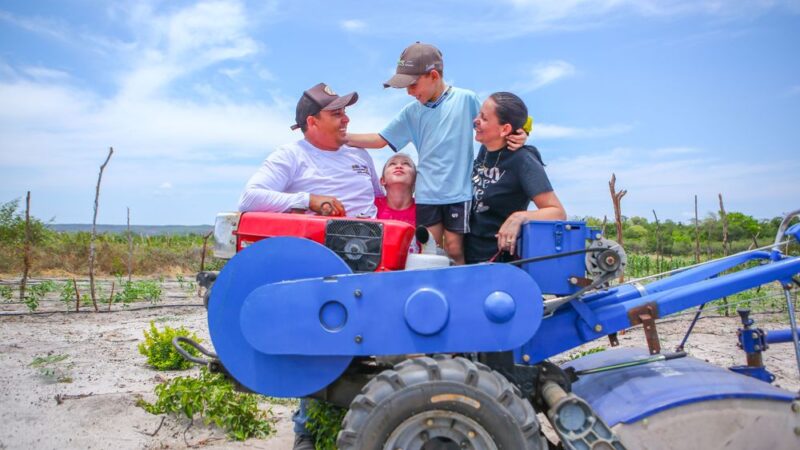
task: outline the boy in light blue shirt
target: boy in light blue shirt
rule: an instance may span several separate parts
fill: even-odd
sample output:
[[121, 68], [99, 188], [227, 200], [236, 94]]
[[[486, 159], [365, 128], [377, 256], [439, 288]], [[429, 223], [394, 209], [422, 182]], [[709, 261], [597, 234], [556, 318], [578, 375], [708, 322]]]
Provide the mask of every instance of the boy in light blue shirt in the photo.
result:
[[[418, 100], [405, 106], [380, 133], [362, 134], [348, 134], [348, 145], [365, 148], [380, 148], [387, 145], [397, 152], [412, 141], [418, 152], [417, 179], [416, 184], [417, 224], [428, 228], [436, 242], [442, 246], [457, 264], [464, 264], [463, 235], [469, 232], [469, 217], [472, 194], [471, 174], [474, 155], [473, 144], [473, 120], [478, 114], [481, 104], [476, 94], [468, 90], [446, 85], [443, 79], [443, 62], [441, 52], [434, 46], [417, 42], [404, 50], [397, 65], [396, 73], [383, 87], [405, 88], [408, 94]], [[528, 136], [520, 131], [513, 140], [517, 149]]]

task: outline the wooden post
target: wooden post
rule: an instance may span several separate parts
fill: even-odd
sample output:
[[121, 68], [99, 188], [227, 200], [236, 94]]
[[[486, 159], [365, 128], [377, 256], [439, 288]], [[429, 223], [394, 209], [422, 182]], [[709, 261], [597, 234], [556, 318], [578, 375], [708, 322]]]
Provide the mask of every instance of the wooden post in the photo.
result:
[[133, 250], [133, 244], [131, 231], [130, 224], [130, 209], [131, 208], [127, 207], [127, 227], [128, 249], [128, 258], [127, 267], [128, 283], [131, 283], [132, 272]]
[[698, 202], [697, 195], [694, 196], [695, 228], [695, 264], [700, 262], [700, 234], [699, 230], [698, 209]]
[[73, 283], [75, 292], [76, 300], [76, 312], [79, 312], [80, 305], [81, 299], [76, 280], [75, 278], [72, 279]]
[[207, 249], [207, 244], [209, 239], [213, 234], [213, 229], [212, 231], [207, 233], [203, 238], [203, 246], [201, 256], [200, 272], [204, 272], [204, 266]]
[[[610, 193], [612, 198], [612, 202], [614, 207], [615, 218], [617, 234], [617, 241], [621, 247], [623, 244], [623, 234], [621, 214], [621, 200], [626, 194], [628, 190], [624, 190], [617, 192], [615, 184], [616, 180], [615, 174], [613, 172], [611, 179], [609, 182]], [[620, 283], [624, 282], [624, 272], [619, 278]]]
[[[722, 223], [723, 231], [722, 243], [723, 251], [723, 257], [727, 257], [729, 255], [728, 232], [728, 225], [726, 212], [724, 208], [723, 198], [720, 192], [718, 195], [719, 199], [720, 211], [720, 219]], [[729, 310], [728, 306], [727, 297], [722, 297], [724, 312], [724, 316], [729, 316]]]
[[23, 259], [23, 273], [20, 285], [20, 300], [24, 301], [27, 282], [30, 270], [30, 263], [31, 241], [32, 240], [30, 226], [30, 191], [27, 191], [26, 199], [25, 222], [25, 237]]
[[104, 162], [100, 167], [96, 189], [96, 194], [94, 202], [94, 210], [92, 227], [92, 231], [90, 239], [89, 266], [90, 294], [95, 311], [97, 312], [98, 308], [96, 299], [94, 274], [95, 252], [96, 224], [100, 186], [103, 172], [113, 153], [113, 147], [110, 147], [108, 155]]
[[721, 193], [718, 194], [719, 198], [720, 212], [720, 219], [722, 223], [723, 231], [723, 236], [722, 240], [723, 248], [723, 256], [729, 256], [728, 229], [728, 225], [726, 212], [724, 207], [723, 200]]
[[107, 311], [111, 312], [110, 311], [111, 309], [111, 305], [113, 302], [114, 293], [115, 287], [115, 281], [112, 281], [111, 291], [110, 294], [108, 302]]
[[652, 210], [655, 218], [656, 230], [656, 272], [659, 273], [662, 271], [661, 266], [661, 252], [660, 229], [660, 224], [655, 210]]

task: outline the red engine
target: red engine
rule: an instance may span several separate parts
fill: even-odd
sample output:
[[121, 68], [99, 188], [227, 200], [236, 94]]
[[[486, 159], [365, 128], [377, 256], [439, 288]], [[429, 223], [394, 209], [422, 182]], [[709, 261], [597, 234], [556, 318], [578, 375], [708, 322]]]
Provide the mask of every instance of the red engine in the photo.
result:
[[362, 219], [279, 213], [255, 212], [247, 212], [240, 216], [236, 232], [236, 252], [240, 251], [248, 245], [261, 239], [279, 236], [305, 237], [324, 245], [336, 253], [356, 272], [399, 270], [405, 267], [409, 247], [414, 235], [414, 227], [404, 222], [390, 220]]

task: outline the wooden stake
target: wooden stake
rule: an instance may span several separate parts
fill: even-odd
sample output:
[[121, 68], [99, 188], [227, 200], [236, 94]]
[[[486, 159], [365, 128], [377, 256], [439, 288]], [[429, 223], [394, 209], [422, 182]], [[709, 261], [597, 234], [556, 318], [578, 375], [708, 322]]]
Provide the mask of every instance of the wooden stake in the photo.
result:
[[655, 218], [656, 228], [656, 272], [661, 272], [661, 252], [660, 229], [660, 224], [655, 210], [652, 210], [653, 214]]
[[30, 222], [30, 191], [27, 191], [26, 199], [25, 222], [25, 237], [23, 259], [23, 273], [20, 285], [20, 300], [24, 301], [27, 282], [29, 274], [30, 268], [31, 237]]
[[[610, 193], [612, 198], [612, 202], [614, 207], [617, 236], [617, 241], [621, 247], [623, 244], [623, 234], [621, 214], [621, 200], [626, 194], [628, 190], [623, 190], [617, 193], [615, 185], [616, 179], [614, 172], [612, 175], [611, 179], [609, 182]], [[620, 283], [624, 282], [624, 272], [619, 278]]]
[[131, 283], [132, 272], [133, 250], [133, 244], [131, 231], [130, 224], [130, 209], [131, 208], [127, 207], [127, 227], [128, 249], [128, 263], [127, 265], [128, 283]]
[[75, 312], [79, 312], [80, 305], [81, 299], [76, 280], [74, 278], [72, 279], [73, 283], [76, 297], [76, 307]]
[[698, 209], [698, 202], [697, 195], [694, 196], [695, 228], [695, 263], [699, 263], [700, 257], [700, 234], [699, 230]]
[[207, 244], [209, 239], [212, 235], [214, 231], [212, 231], [203, 236], [203, 246], [201, 256], [200, 272], [204, 272], [204, 265], [206, 256], [207, 248]]
[[112, 281], [112, 283], [110, 295], [109, 297], [107, 311], [110, 311], [111, 309], [111, 305], [113, 301], [115, 286], [115, 281]]
[[110, 147], [108, 155], [104, 162], [100, 167], [96, 189], [96, 194], [94, 202], [94, 210], [92, 227], [92, 231], [90, 239], [89, 266], [90, 292], [93, 305], [96, 312], [98, 311], [95, 289], [94, 269], [95, 257], [96, 222], [98, 209], [100, 186], [104, 169], [108, 163], [113, 153], [113, 147]]
[[[726, 211], [724, 210], [723, 198], [720, 192], [718, 195], [719, 199], [720, 211], [720, 220], [722, 221], [723, 233], [722, 241], [723, 251], [723, 257], [729, 256], [728, 237], [728, 224]], [[723, 297], [722, 299], [724, 311], [724, 316], [729, 316], [729, 311], [727, 297]]]

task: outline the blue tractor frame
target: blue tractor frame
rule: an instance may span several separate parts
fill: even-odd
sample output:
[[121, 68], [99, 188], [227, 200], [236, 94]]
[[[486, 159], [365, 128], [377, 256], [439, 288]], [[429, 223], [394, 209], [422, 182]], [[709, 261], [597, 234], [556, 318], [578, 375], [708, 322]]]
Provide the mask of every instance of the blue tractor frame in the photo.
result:
[[[789, 226], [800, 210], [785, 216], [772, 247], [745, 252], [679, 270], [648, 284], [635, 280], [608, 288], [625, 266], [624, 250], [581, 222], [532, 222], [524, 225], [520, 261], [510, 264], [490, 264], [376, 273], [353, 273], [340, 257], [320, 244], [301, 238], [277, 237], [258, 241], [234, 256], [215, 279], [208, 307], [209, 330], [216, 351], [211, 366], [228, 374], [247, 390], [271, 396], [317, 398], [350, 408], [338, 441], [339, 448], [482, 448], [547, 449], [535, 412], [546, 413], [564, 448], [662, 448], [618, 427], [637, 423], [676, 408], [722, 399], [759, 399], [800, 409], [796, 393], [775, 388], [759, 354], [771, 343], [792, 341], [800, 370], [798, 331], [790, 291], [798, 282], [800, 258], [781, 253], [781, 246], [791, 240], [800, 241], [800, 224]], [[748, 365], [717, 371], [679, 351], [662, 353], [654, 320], [777, 280], [786, 296], [790, 329], [765, 334], [743, 310], [739, 342], [746, 354]], [[548, 362], [548, 358], [640, 324], [645, 328], [646, 351], [608, 351], [586, 357], [560, 367]], [[794, 420], [794, 434], [800, 434], [800, 420]]]

